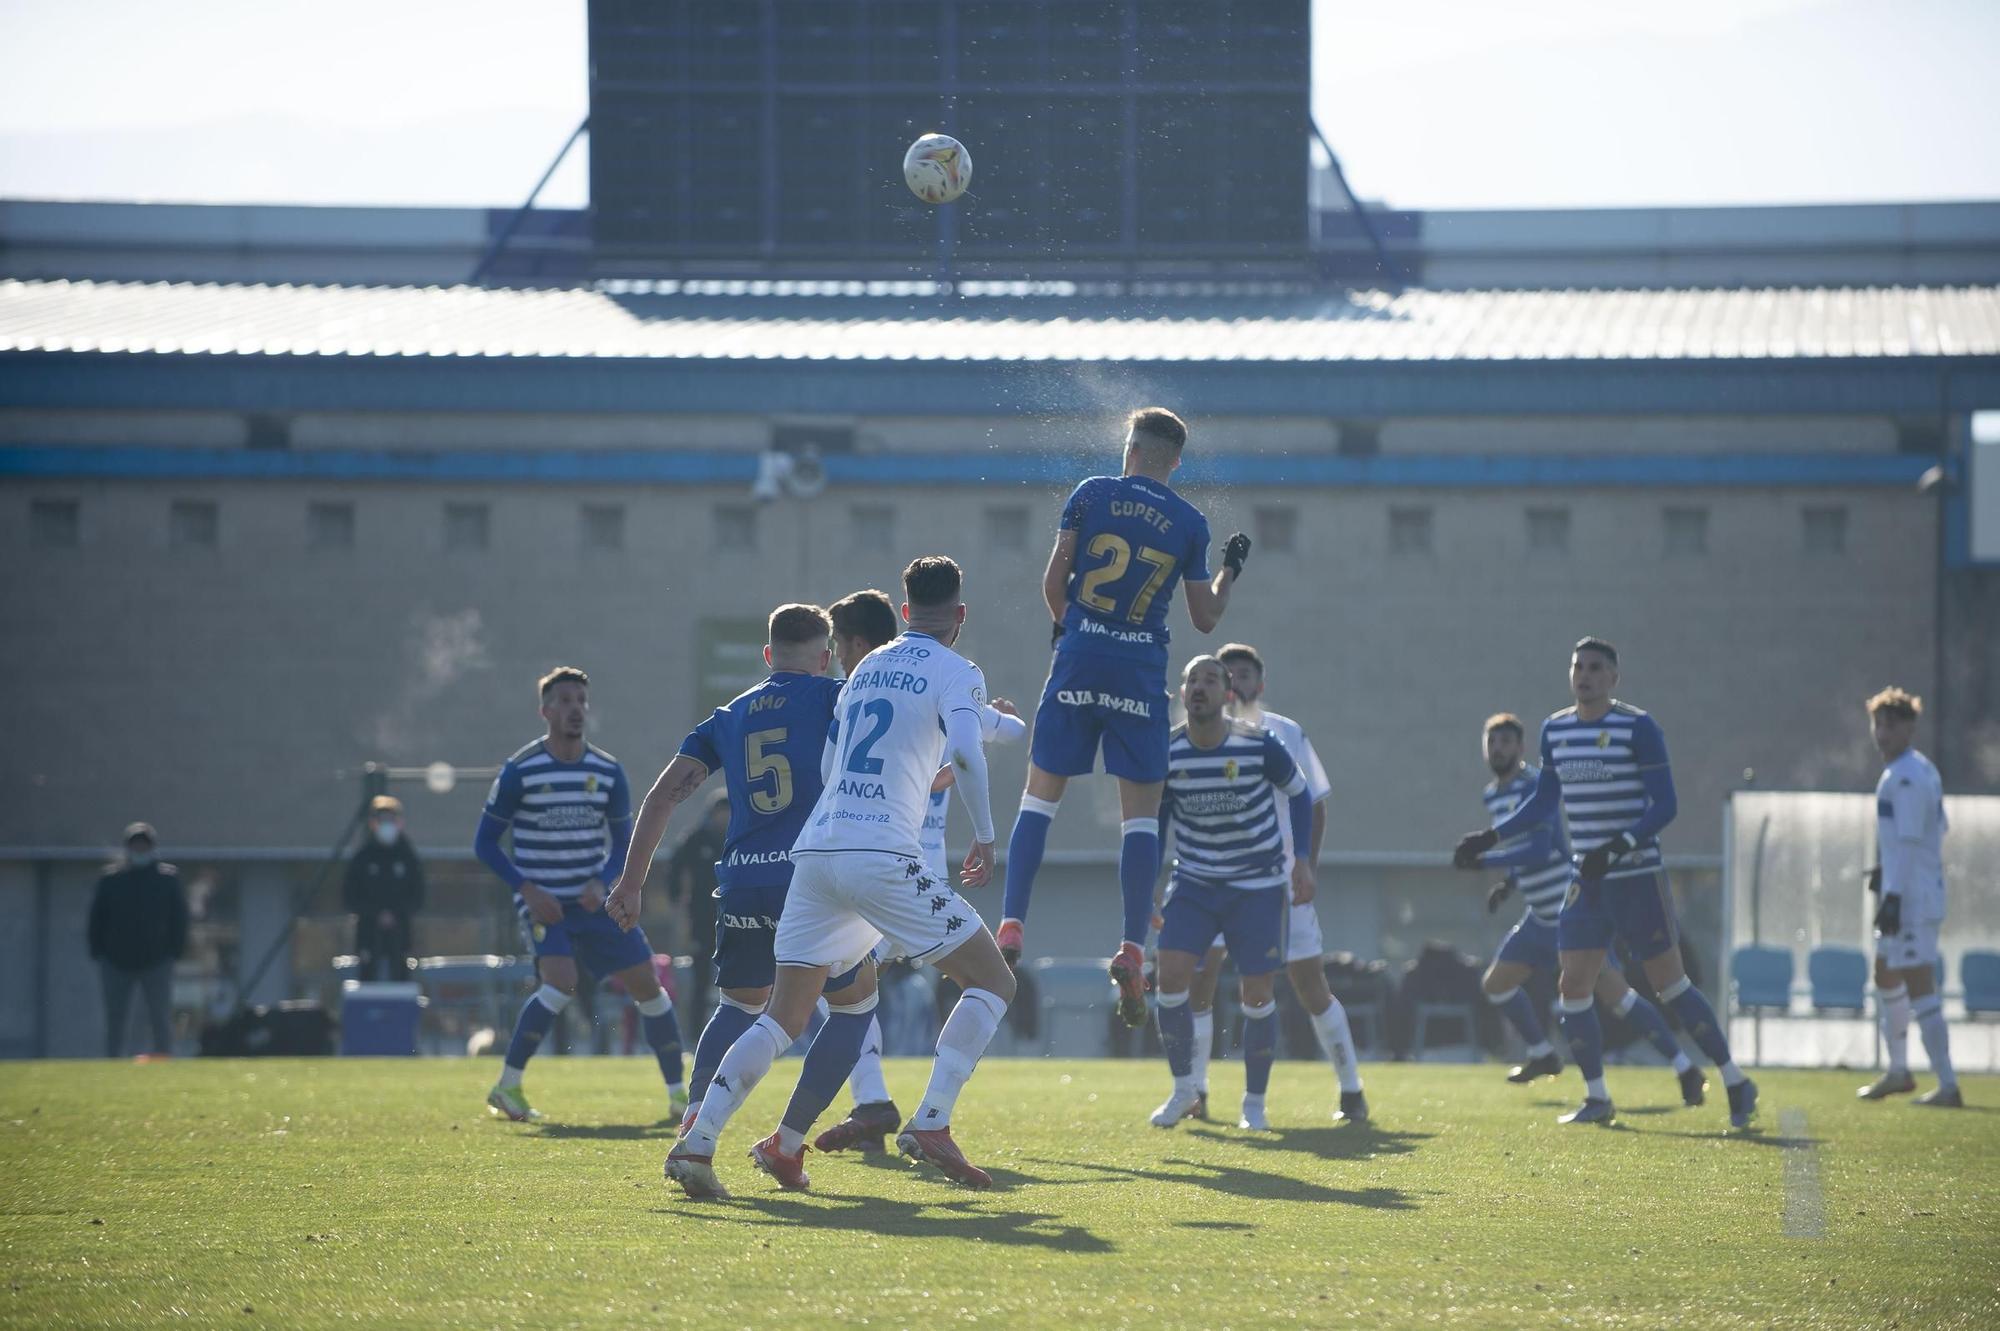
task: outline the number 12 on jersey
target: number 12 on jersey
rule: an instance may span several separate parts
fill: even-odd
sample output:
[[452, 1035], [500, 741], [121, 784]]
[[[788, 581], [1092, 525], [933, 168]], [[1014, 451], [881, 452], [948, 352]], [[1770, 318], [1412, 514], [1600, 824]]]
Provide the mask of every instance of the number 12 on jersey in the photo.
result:
[[[875, 699], [864, 702], [856, 702], [849, 706], [846, 721], [848, 744], [845, 771], [866, 775], [880, 775], [884, 768], [884, 761], [872, 755], [872, 748], [887, 732], [893, 719], [893, 705], [885, 699]], [[861, 721], [866, 717], [871, 727], [864, 736], [861, 732]]]

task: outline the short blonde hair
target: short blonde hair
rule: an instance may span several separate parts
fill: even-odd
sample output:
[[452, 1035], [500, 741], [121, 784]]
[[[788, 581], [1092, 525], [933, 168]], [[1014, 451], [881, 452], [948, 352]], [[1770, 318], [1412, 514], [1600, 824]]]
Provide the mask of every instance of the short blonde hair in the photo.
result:
[[554, 687], [560, 683], [571, 682], [587, 688], [589, 681], [588, 675], [581, 669], [573, 666], [559, 666], [547, 673], [538, 680], [538, 694], [543, 702], [547, 702]]
[[1519, 738], [1525, 739], [1525, 731], [1522, 723], [1516, 714], [1502, 712], [1488, 716], [1483, 726], [1483, 734], [1490, 734], [1497, 730], [1510, 730]]
[[1923, 702], [1921, 698], [1898, 686], [1888, 686], [1869, 698], [1865, 704], [1868, 715], [1886, 714], [1899, 719], [1914, 720], [1920, 718], [1923, 712]]

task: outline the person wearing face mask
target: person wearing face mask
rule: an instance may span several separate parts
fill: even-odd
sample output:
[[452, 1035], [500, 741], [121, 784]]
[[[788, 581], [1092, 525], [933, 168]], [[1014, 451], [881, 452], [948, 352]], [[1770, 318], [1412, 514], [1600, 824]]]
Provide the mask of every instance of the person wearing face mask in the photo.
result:
[[425, 901], [425, 872], [404, 830], [402, 804], [394, 798], [383, 794], [370, 801], [367, 840], [348, 862], [343, 891], [344, 906], [355, 918], [355, 950], [360, 960], [358, 979], [400, 981], [410, 979], [411, 918]]
[[88, 950], [100, 969], [107, 1022], [106, 1056], [123, 1056], [134, 988], [143, 992], [149, 1020], [152, 1054], [171, 1053], [170, 985], [173, 966], [185, 947], [190, 916], [176, 868], [157, 860], [157, 836], [151, 825], [139, 821], [125, 828], [123, 857], [100, 876], [88, 916]]

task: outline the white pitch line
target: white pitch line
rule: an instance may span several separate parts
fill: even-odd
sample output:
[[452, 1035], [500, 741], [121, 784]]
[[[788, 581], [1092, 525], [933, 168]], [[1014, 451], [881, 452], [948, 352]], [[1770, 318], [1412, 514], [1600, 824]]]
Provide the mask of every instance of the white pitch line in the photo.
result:
[[1825, 1239], [1825, 1211], [1817, 1146], [1809, 1138], [1806, 1114], [1799, 1108], [1783, 1108], [1779, 1116], [1780, 1139], [1784, 1162], [1783, 1175], [1784, 1192], [1783, 1233], [1788, 1238]]

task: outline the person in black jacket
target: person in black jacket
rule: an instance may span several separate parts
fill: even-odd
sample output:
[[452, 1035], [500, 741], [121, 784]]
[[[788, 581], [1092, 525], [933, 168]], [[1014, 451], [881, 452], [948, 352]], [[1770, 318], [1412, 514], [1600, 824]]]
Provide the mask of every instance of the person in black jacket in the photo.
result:
[[410, 977], [411, 917], [424, 904], [425, 886], [424, 870], [404, 831], [402, 804], [385, 794], [371, 800], [366, 843], [350, 859], [345, 874], [343, 899], [346, 910], [355, 917], [355, 949], [359, 959], [358, 979], [404, 981]]
[[108, 867], [98, 881], [88, 917], [88, 952], [100, 967], [107, 1024], [106, 1056], [121, 1057], [124, 1051], [134, 986], [143, 992], [149, 1019], [153, 1054], [172, 1052], [170, 989], [173, 965], [185, 948], [190, 917], [176, 867], [158, 862], [156, 832], [142, 821], [125, 828], [123, 859]]

